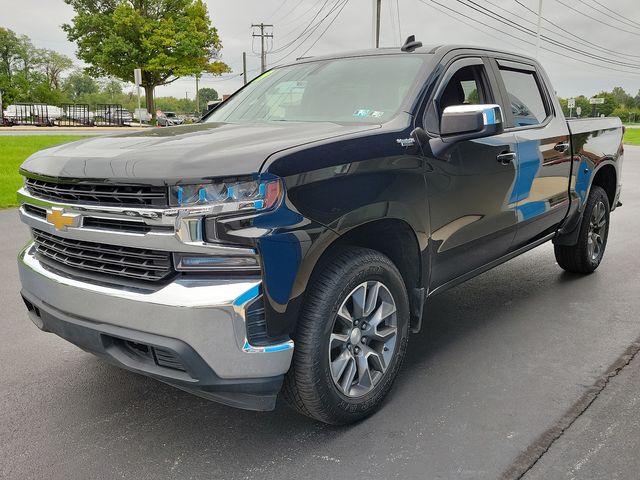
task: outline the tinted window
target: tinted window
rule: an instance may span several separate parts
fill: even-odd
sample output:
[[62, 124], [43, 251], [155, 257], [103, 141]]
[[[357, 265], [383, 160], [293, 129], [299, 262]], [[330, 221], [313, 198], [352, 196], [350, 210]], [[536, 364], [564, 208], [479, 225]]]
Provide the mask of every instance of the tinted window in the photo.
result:
[[414, 84], [420, 79], [419, 74], [424, 64], [424, 56], [388, 55], [320, 61], [275, 68], [252, 81], [249, 85], [214, 111], [205, 121], [212, 122], [242, 123], [276, 121], [316, 121], [382, 123], [392, 117], [400, 108]]
[[484, 96], [481, 84], [481, 66], [472, 65], [464, 67], [455, 72], [447, 84], [440, 97], [440, 110], [442, 111], [447, 107], [457, 105], [485, 103]]
[[536, 125], [542, 122], [548, 115], [538, 83], [534, 72], [530, 72], [504, 69], [500, 69], [501, 75], [508, 93], [512, 111], [514, 116], [514, 120], [515, 126], [519, 126]]

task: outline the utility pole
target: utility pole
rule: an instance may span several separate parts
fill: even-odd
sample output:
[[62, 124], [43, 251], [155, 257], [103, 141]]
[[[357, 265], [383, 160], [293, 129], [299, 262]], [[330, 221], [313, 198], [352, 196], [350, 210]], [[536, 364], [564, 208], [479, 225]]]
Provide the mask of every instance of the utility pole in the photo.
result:
[[[134, 69], [134, 81], [136, 85], [137, 89], [138, 105], [138, 115], [139, 125], [141, 128], [142, 124], [141, 98], [140, 87], [142, 82], [142, 78], [141, 69]], [[152, 112], [147, 112], [150, 113]]]
[[273, 24], [267, 24], [262, 23], [258, 24], [252, 24], [251, 27], [254, 28], [260, 28], [260, 34], [253, 33], [252, 37], [261, 37], [261, 71], [263, 74], [266, 70], [266, 57], [265, 42], [265, 38], [273, 38], [273, 34], [265, 34], [265, 27], [273, 28]]
[[3, 91], [4, 90], [0, 89], [0, 126], [3, 126], [4, 124], [3, 101], [2, 97]]
[[246, 56], [246, 52], [243, 52], [243, 57], [242, 55], [243, 61], [242, 59], [243, 65], [243, 77], [244, 85], [248, 84], [247, 83], [247, 69]]
[[373, 15], [374, 23], [374, 46], [376, 49], [379, 48], [380, 40], [380, 34], [381, 12], [381, 0], [373, 0], [374, 4], [373, 5], [374, 11]]
[[195, 78], [196, 90], [195, 98], [196, 104], [196, 115], [200, 116], [198, 115], [200, 114], [199, 103], [199, 74], [196, 74]]
[[543, 0], [539, 0], [538, 16], [537, 25], [536, 49], [536, 59], [539, 57], [540, 41], [541, 17], [542, 15], [542, 6]]

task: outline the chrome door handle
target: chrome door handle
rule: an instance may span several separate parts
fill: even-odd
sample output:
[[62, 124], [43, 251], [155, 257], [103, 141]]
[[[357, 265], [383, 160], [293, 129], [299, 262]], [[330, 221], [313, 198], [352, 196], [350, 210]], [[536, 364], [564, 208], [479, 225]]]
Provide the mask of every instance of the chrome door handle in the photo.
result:
[[499, 162], [503, 165], [507, 165], [516, 160], [516, 153], [512, 152], [505, 152], [500, 154], [496, 157], [498, 162]]
[[558, 143], [554, 146], [554, 150], [558, 151], [558, 152], [562, 153], [566, 152], [569, 148], [570, 146], [568, 142], [561, 142], [559, 143]]

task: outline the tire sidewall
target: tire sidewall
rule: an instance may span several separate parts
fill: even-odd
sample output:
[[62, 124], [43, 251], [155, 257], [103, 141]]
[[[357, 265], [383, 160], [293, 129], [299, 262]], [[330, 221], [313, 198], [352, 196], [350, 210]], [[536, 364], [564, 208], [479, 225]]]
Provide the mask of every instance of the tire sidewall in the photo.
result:
[[[314, 364], [320, 366], [318, 388], [320, 396], [327, 400], [325, 406], [333, 411], [331, 416], [340, 417], [347, 423], [362, 418], [374, 412], [390, 390], [403, 359], [408, 338], [409, 316], [409, 308], [407, 292], [401, 276], [391, 261], [366, 263], [356, 261], [351, 264], [348, 272], [331, 292], [326, 292], [324, 310], [327, 314], [325, 323], [319, 331], [318, 348], [314, 349]], [[371, 391], [361, 397], [351, 398], [341, 393], [335, 385], [330, 371], [329, 352], [329, 339], [332, 332], [339, 308], [350, 293], [359, 285], [367, 281], [379, 281], [389, 290], [396, 304], [398, 337], [392, 359], [383, 377]]]
[[[610, 206], [606, 193], [602, 188], [595, 186], [592, 190], [587, 207], [584, 213], [584, 219], [581, 233], [582, 253], [584, 257], [585, 264], [589, 266], [589, 270], [593, 271], [598, 267], [602, 260], [607, 246], [610, 220]], [[588, 252], [588, 246], [589, 228], [593, 211], [596, 204], [601, 200], [605, 207], [605, 214], [606, 222], [602, 248], [600, 254], [595, 260], [591, 258]]]

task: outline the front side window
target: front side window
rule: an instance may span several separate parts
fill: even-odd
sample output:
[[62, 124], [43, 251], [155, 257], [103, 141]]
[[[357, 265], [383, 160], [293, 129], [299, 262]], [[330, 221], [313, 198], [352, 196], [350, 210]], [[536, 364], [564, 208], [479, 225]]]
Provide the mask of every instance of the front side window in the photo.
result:
[[440, 109], [441, 113], [446, 107], [460, 105], [481, 104], [485, 102], [485, 95], [482, 88], [481, 76], [483, 67], [479, 65], [469, 65], [461, 68], [455, 72], [448, 82], [441, 95], [439, 101]]
[[258, 77], [240, 92], [217, 108], [205, 121], [209, 122], [246, 123], [277, 121], [290, 121], [294, 122], [321, 121], [344, 123], [382, 123], [394, 116], [400, 109], [414, 85], [419, 81], [421, 71], [425, 61], [424, 56], [387, 55], [319, 61], [276, 68]]
[[548, 115], [548, 113], [534, 72], [500, 68], [500, 72], [508, 95], [511, 108], [514, 118], [515, 127], [535, 125], [542, 123]]

